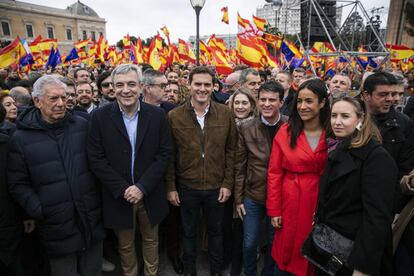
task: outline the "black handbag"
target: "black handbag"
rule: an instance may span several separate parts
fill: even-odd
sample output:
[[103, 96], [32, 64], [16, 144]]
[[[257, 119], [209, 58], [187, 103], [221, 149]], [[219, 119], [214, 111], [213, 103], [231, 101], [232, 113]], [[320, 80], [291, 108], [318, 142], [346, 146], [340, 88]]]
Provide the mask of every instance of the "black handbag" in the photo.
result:
[[347, 263], [347, 261], [353, 247], [353, 241], [347, 238], [328, 226], [322, 223], [315, 223], [311, 232], [305, 241], [301, 249], [302, 255], [311, 263], [329, 275], [352, 275], [353, 268], [352, 270]]

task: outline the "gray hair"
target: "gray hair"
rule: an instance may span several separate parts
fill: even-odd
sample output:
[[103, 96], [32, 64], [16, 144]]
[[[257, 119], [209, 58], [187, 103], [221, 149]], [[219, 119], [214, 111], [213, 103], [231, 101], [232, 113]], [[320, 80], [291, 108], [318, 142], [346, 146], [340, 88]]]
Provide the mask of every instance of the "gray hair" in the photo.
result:
[[136, 73], [138, 78], [137, 81], [140, 82], [141, 82], [142, 78], [142, 72], [141, 68], [136, 65], [132, 64], [122, 64], [120, 65], [119, 65], [112, 71], [111, 76], [112, 82], [114, 82], [114, 79], [116, 75], [123, 75], [128, 73], [132, 71]]
[[27, 106], [31, 104], [31, 96], [29, 92], [26, 88], [19, 86], [17, 86], [11, 89], [9, 94], [15, 101], [17, 105]]
[[247, 76], [250, 74], [252, 74], [256, 76], [259, 76], [259, 72], [255, 69], [251, 68], [247, 68], [247, 69], [242, 70], [240, 76], [239, 81], [242, 85], [243, 84], [247, 81]]
[[155, 80], [156, 78], [165, 76], [164, 73], [161, 72], [156, 70], [151, 69], [147, 69], [143, 74], [142, 79], [142, 83], [145, 85], [150, 85], [155, 83]]
[[57, 77], [53, 75], [46, 75], [41, 77], [34, 83], [33, 88], [32, 97], [35, 98], [41, 98], [43, 95], [45, 91], [45, 86], [49, 85], [58, 86], [64, 88], [66, 92], [66, 85]]

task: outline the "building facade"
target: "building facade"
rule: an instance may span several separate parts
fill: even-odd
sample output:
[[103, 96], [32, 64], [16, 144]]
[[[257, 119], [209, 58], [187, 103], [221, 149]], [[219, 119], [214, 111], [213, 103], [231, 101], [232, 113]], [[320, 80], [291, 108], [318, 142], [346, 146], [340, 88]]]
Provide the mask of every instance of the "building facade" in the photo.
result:
[[289, 34], [293, 34], [300, 33], [301, 29], [300, 21], [301, 21], [299, 0], [285, 0], [280, 7], [275, 8], [272, 4], [266, 4], [259, 6], [256, 10], [256, 16], [267, 20], [271, 27], [275, 27], [275, 25], [280, 32]]
[[64, 9], [55, 8], [11, 0], [0, 0], [0, 40], [12, 41], [18, 36], [21, 38], [26, 38], [28, 42], [33, 41], [40, 34], [44, 39], [53, 38], [58, 40], [58, 45], [61, 52], [67, 52], [73, 47], [73, 43], [79, 40], [83, 40], [89, 38], [93, 39], [98, 39], [100, 35], [106, 36], [106, 23], [105, 19], [100, 17], [92, 8], [78, 1]]
[[[223, 40], [227, 47], [227, 49], [236, 48], [236, 44], [237, 36], [236, 34], [218, 34], [217, 33], [216, 38], [223, 39]], [[189, 42], [195, 47], [196, 36], [190, 36], [188, 42]], [[201, 40], [207, 43], [210, 37], [210, 35], [205, 35], [207, 36], [200, 36], [200, 40]]]
[[407, 16], [405, 12], [406, 7], [408, 0], [391, 0], [389, 7], [389, 11], [387, 24], [387, 28], [386, 43], [394, 45], [404, 45], [410, 47], [414, 47], [414, 37], [410, 36], [405, 29], [407, 22]]

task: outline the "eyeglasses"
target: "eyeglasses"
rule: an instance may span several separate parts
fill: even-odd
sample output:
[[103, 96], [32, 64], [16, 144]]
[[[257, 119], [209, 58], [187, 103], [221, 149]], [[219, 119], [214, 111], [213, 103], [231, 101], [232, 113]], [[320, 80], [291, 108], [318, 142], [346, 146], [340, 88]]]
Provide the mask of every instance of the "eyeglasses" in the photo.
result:
[[168, 85], [168, 83], [162, 83], [158, 84], [150, 84], [150, 86], [158, 86], [162, 89], [165, 89]]
[[109, 88], [109, 86], [112, 86], [113, 88], [113, 83], [112, 82], [109, 82], [105, 83], [101, 83], [101, 87], [104, 88]]

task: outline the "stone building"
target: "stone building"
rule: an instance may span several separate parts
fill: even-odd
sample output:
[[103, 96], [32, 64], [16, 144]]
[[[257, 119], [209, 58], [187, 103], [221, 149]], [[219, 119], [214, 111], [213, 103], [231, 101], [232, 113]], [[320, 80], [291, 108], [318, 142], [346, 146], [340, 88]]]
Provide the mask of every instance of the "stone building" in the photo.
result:
[[405, 29], [406, 23], [407, 25], [407, 20], [405, 11], [408, 0], [390, 0], [389, 11], [387, 25], [387, 31], [386, 42], [393, 45], [404, 45], [413, 48], [414, 46], [414, 37], [409, 35]]
[[73, 47], [73, 43], [79, 40], [83, 40], [89, 38], [93, 39], [98, 39], [100, 35], [106, 36], [105, 19], [100, 17], [92, 8], [78, 1], [64, 9], [55, 8], [17, 1], [11, 0], [0, 0], [0, 40], [6, 40], [10, 41], [14, 39], [18, 36], [21, 38], [26, 38], [28, 42], [33, 41], [40, 34], [44, 39], [53, 38], [57, 38], [59, 45], [59, 49], [61, 53], [67, 52]]

